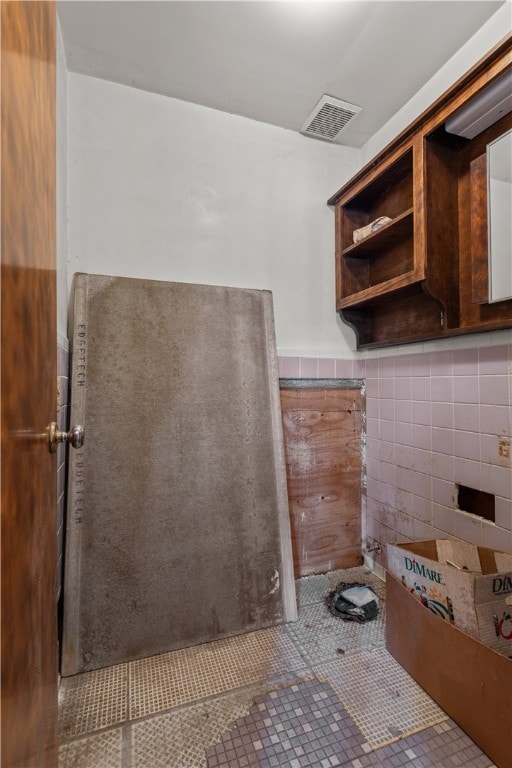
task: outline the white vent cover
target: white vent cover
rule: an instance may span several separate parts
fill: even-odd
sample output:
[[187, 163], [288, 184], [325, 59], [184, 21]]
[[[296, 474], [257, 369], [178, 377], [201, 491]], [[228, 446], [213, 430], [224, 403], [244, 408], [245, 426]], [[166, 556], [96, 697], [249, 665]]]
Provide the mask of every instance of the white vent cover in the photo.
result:
[[341, 132], [345, 129], [348, 124], [362, 109], [362, 108], [329, 96], [324, 95], [319, 101], [300, 129], [300, 133], [309, 136], [331, 141], [335, 141]]

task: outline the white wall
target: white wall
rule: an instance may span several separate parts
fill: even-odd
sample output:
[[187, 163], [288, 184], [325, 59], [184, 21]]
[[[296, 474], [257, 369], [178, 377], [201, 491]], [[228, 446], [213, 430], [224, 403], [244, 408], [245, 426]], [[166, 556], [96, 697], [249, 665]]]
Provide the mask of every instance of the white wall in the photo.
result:
[[[361, 160], [362, 166], [367, 163], [438, 98], [506, 36], [512, 29], [512, 0], [508, 0], [449, 61], [432, 77], [430, 81], [385, 124], [361, 149]], [[364, 357], [377, 357], [395, 354], [406, 354], [451, 349], [500, 345], [512, 341], [512, 331], [495, 331], [490, 333], [472, 334], [465, 336], [387, 348], [364, 353]]]
[[482, 58], [512, 30], [512, 0], [508, 1], [498, 10], [420, 90], [364, 145], [361, 151], [363, 165], [369, 161], [474, 65]]
[[57, 64], [56, 68], [57, 94], [57, 104], [56, 125], [57, 137], [56, 160], [57, 196], [57, 332], [60, 343], [65, 345], [67, 337], [68, 291], [68, 263], [67, 201], [67, 75], [66, 62], [60, 26], [58, 23], [57, 28]]
[[305, 138], [296, 133], [243, 118], [90, 77], [68, 73], [69, 204], [69, 273], [84, 272], [273, 290], [278, 353], [287, 355], [344, 356], [356, 347], [353, 332], [336, 319], [334, 291], [334, 217], [325, 200], [360, 167], [360, 151]]

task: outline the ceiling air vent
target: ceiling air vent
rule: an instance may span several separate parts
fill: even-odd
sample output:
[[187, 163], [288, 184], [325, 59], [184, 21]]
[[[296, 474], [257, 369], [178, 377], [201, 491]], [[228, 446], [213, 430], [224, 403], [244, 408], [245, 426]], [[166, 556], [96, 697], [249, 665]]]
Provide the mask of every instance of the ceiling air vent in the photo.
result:
[[319, 101], [300, 129], [300, 133], [305, 135], [334, 142], [351, 120], [360, 112], [362, 108], [329, 96], [324, 95]]

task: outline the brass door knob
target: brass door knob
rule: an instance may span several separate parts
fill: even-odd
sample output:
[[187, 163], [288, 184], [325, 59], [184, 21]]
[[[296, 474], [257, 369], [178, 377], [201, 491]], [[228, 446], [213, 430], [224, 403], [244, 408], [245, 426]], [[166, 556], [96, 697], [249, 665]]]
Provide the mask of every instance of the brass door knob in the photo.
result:
[[83, 425], [75, 425], [67, 432], [58, 431], [58, 426], [56, 422], [51, 422], [47, 428], [48, 442], [50, 452], [56, 452], [58, 443], [69, 443], [74, 448], [80, 448], [83, 446], [84, 442], [85, 431]]

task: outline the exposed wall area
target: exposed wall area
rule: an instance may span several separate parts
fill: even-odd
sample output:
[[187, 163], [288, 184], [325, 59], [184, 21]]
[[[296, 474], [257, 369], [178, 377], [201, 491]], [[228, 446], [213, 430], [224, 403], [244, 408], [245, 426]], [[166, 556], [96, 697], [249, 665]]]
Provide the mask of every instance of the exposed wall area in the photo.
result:
[[[457, 538], [475, 544], [512, 552], [512, 474], [510, 453], [512, 383], [511, 344], [488, 344], [490, 337], [480, 335], [481, 346], [437, 351], [434, 344], [429, 345], [432, 351], [378, 357], [357, 361], [346, 359], [280, 358], [279, 367], [281, 377], [321, 378], [332, 377], [363, 378], [366, 384], [366, 472], [362, 479], [362, 516], [363, 544], [368, 538], [380, 543], [382, 552], [370, 555], [377, 564], [385, 566], [385, 543], [435, 538]], [[495, 523], [459, 509], [457, 484], [495, 495]]]
[[334, 295], [334, 216], [325, 203], [330, 193], [353, 174], [359, 165], [359, 150], [312, 140], [291, 131], [94, 78], [70, 73], [68, 78], [69, 128], [69, 272], [92, 273], [273, 290], [278, 349], [281, 354], [327, 355], [355, 348], [352, 330], [337, 323]]

